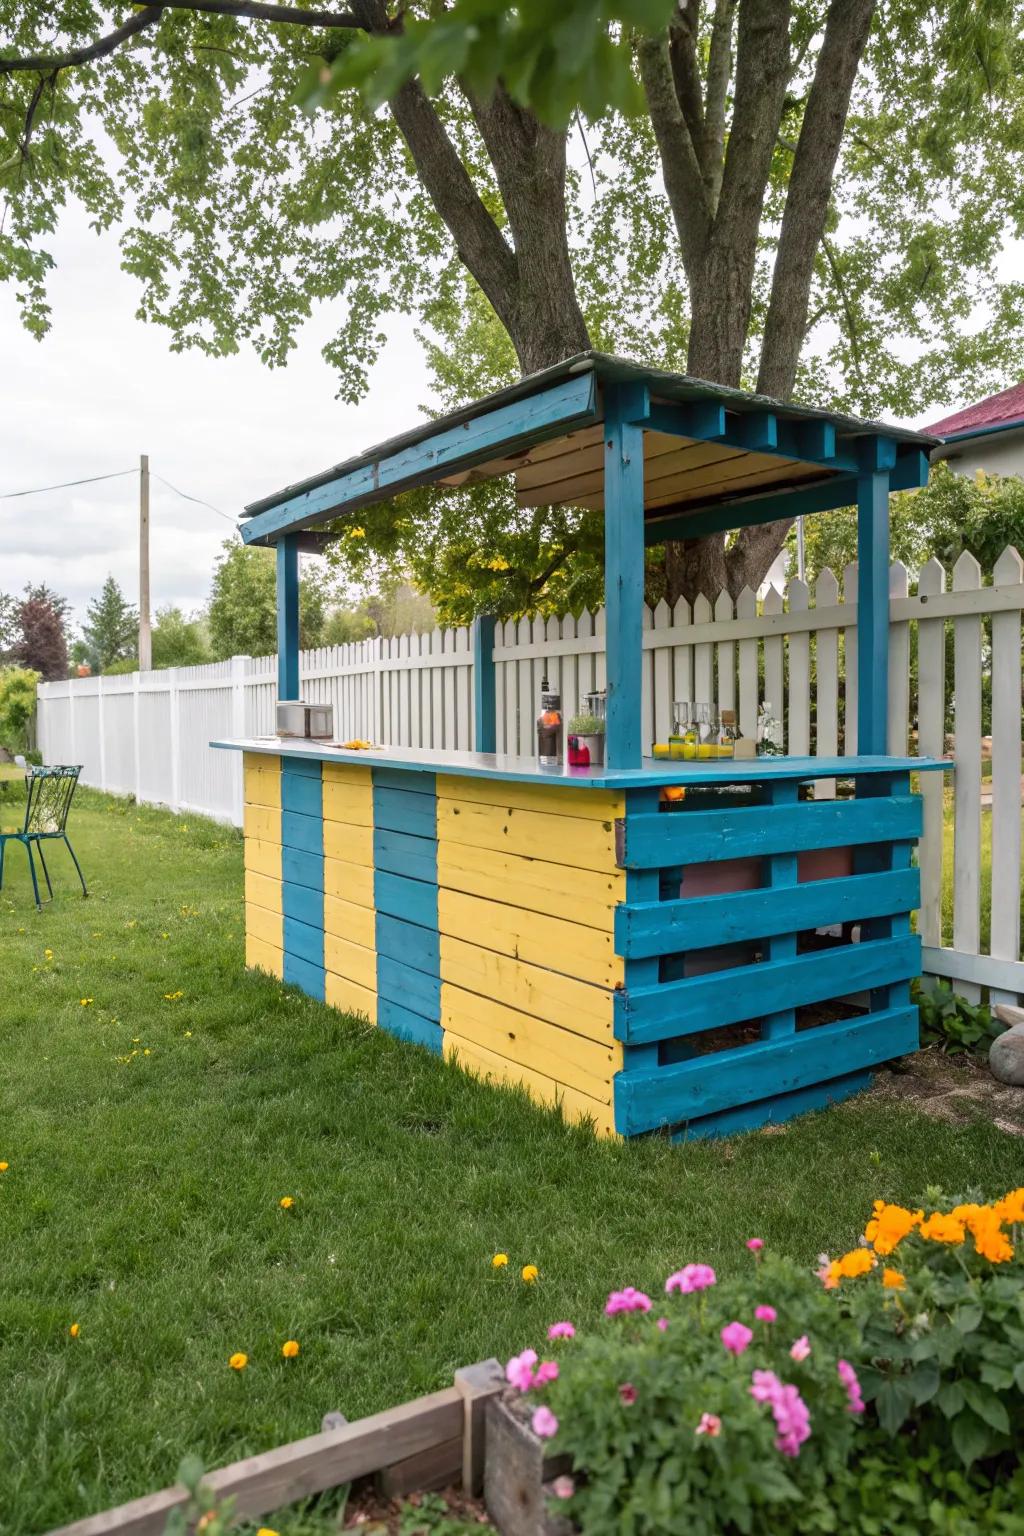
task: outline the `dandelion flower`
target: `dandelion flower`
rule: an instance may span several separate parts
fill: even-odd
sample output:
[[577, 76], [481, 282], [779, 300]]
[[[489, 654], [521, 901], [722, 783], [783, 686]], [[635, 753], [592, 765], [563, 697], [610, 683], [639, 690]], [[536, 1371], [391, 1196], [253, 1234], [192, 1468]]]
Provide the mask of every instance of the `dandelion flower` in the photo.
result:
[[509, 1263], [509, 1259], [508, 1255], [502, 1252], [494, 1253], [491, 1262], [491, 1267], [496, 1270], [506, 1267]]
[[0, 1172], [4, 1172], [8, 1171], [9, 1165], [8, 1161], [0, 1161]]
[[69, 1332], [70, 1337], [77, 1338], [80, 1332], [80, 1326], [78, 1322], [75, 1322], [70, 1325]]
[[44, 959], [48, 961], [53, 959], [53, 950], [47, 947], [44, 951]]
[[300, 1347], [298, 1341], [291, 1339], [285, 1342], [282, 1347], [282, 1356], [286, 1359], [294, 1359], [299, 1355]]
[[278, 1536], [277, 1532], [271, 1528], [263, 1527], [259, 1527], [255, 1536]]
[[184, 996], [182, 989], [178, 989], [178, 990], [164, 994], [164, 1000], [173, 1001], [178, 1000]]
[[537, 1266], [533, 1264], [526, 1264], [521, 1271], [521, 1277], [524, 1282], [530, 1284], [535, 1283], [539, 1276], [539, 1271]]
[[93, 1005], [94, 1000], [90, 997], [80, 998], [80, 1006], [85, 1007]]
[[281, 1209], [288, 1210], [294, 1207], [295, 1202], [293, 1197], [289, 1196], [284, 1196], [279, 1202]]
[[248, 1361], [248, 1355], [240, 1351], [232, 1354], [228, 1362], [229, 1366], [236, 1371], [242, 1371], [247, 1367]]

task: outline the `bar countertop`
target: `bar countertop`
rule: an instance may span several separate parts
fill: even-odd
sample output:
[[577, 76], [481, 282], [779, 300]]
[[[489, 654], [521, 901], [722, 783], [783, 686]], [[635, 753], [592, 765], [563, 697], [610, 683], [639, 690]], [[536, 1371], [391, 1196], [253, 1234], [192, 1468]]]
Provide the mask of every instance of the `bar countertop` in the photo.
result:
[[787, 780], [806, 780], [856, 775], [951, 770], [952, 760], [923, 757], [854, 756], [764, 756], [751, 759], [693, 761], [645, 759], [641, 769], [587, 768], [545, 769], [529, 758], [465, 751], [377, 746], [366, 749], [351, 749], [323, 741], [296, 738], [258, 737], [211, 741], [213, 748], [409, 771], [576, 788], [608, 789], [655, 788], [667, 785], [712, 785]]

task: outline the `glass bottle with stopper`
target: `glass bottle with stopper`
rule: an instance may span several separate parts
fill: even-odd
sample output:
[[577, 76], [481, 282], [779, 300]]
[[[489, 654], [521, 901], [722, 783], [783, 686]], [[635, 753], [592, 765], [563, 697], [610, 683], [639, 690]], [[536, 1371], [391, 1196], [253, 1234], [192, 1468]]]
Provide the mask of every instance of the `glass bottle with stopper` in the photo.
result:
[[540, 768], [557, 768], [561, 766], [563, 725], [560, 693], [551, 689], [546, 675], [542, 678], [540, 709], [537, 719], [537, 761]]

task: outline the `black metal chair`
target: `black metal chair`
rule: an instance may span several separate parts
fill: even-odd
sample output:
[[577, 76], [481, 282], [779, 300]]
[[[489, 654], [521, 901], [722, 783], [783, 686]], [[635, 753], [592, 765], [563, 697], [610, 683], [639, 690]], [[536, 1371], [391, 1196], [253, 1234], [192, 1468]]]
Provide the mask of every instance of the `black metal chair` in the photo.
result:
[[82, 885], [83, 898], [89, 894], [78, 860], [66, 833], [67, 820], [82, 766], [65, 766], [32, 767], [26, 775], [26, 807], [23, 828], [13, 831], [0, 831], [0, 890], [3, 886], [4, 862], [7, 842], [21, 842], [26, 848], [37, 910], [42, 907], [33, 851], [38, 853], [50, 899], [54, 896], [43, 849], [43, 842], [61, 840], [67, 846]]

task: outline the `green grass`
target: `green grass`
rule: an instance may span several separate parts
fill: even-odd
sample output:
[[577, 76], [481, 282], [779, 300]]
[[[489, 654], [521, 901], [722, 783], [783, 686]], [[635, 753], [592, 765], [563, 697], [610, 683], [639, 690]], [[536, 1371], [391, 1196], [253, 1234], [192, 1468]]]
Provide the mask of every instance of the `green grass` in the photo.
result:
[[[9, 884], [0, 897], [0, 1161], [0, 1351], [0, 1532], [37, 1532], [167, 1484], [184, 1452], [196, 1450], [209, 1467], [314, 1431], [328, 1408], [354, 1418], [448, 1383], [457, 1365], [538, 1343], [549, 1320], [594, 1318], [609, 1288], [630, 1282], [656, 1291], [669, 1270], [698, 1257], [726, 1271], [748, 1261], [742, 1240], [755, 1233], [807, 1261], [850, 1244], [876, 1195], [910, 1197], [930, 1183], [1001, 1191], [1020, 1181], [1020, 1145], [987, 1124], [952, 1128], [868, 1097], [770, 1134], [685, 1146], [600, 1143], [510, 1092], [486, 1088], [427, 1055], [243, 970], [241, 843], [232, 831], [83, 793], [71, 827], [93, 895], [82, 902], [65, 855], [52, 857], [58, 899], [40, 917], [33, 911], [21, 848], [8, 849]], [[541, 1282], [529, 1288], [517, 1276], [523, 1262], [539, 1264]], [[489, 1261], [496, 1249], [512, 1255], [510, 1270], [494, 1276]], [[302, 1343], [297, 1362], [279, 1356], [286, 1338]], [[252, 1363], [239, 1375], [226, 1362], [237, 1349]]]

